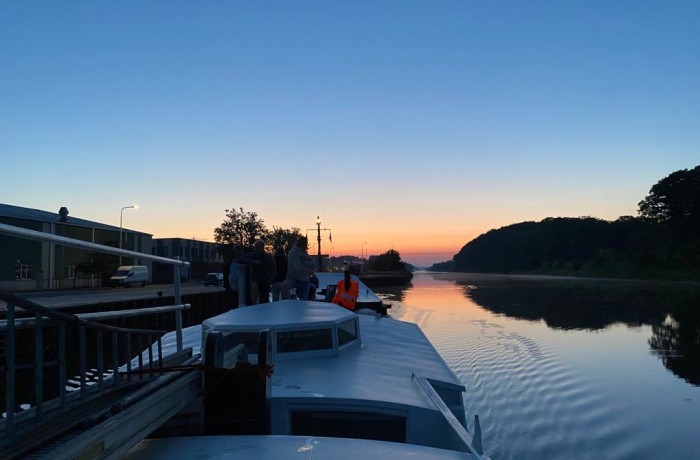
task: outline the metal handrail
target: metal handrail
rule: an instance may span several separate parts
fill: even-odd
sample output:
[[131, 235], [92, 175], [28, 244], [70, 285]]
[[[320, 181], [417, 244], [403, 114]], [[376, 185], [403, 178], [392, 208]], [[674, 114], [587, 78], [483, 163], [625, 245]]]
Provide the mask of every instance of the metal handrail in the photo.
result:
[[[14, 431], [15, 399], [15, 374], [20, 369], [33, 369], [34, 393], [32, 411], [35, 417], [40, 417], [46, 407], [64, 408], [68, 399], [66, 386], [69, 381], [68, 377], [66, 328], [70, 325], [78, 328], [79, 342], [79, 398], [83, 399], [89, 393], [103, 390], [105, 386], [105, 372], [111, 370], [111, 388], [117, 387], [122, 379], [118, 378], [119, 366], [119, 335], [126, 335], [125, 346], [127, 358], [127, 382], [131, 382], [131, 341], [134, 336], [138, 339], [138, 365], [143, 368], [142, 353], [148, 346], [149, 360], [148, 366], [152, 376], [156, 371], [153, 362], [163, 363], [161, 337], [167, 331], [142, 329], [132, 329], [102, 324], [89, 320], [95, 318], [110, 319], [98, 316], [84, 317], [53, 310], [4, 290], [0, 290], [0, 300], [6, 302], [6, 320], [0, 324], [0, 331], [5, 337], [5, 419], [0, 422], [0, 429], [4, 428], [4, 437], [12, 436]], [[177, 350], [182, 351], [182, 310], [190, 306], [182, 305], [180, 291], [181, 268], [189, 266], [189, 262], [122, 249], [13, 226], [0, 223], [0, 234], [52, 243], [97, 252], [149, 260], [173, 266], [175, 307], [170, 310], [175, 312]], [[33, 322], [34, 342], [34, 362], [30, 365], [16, 365], [17, 330], [25, 327], [28, 320]], [[50, 401], [44, 401], [44, 368], [58, 365], [58, 397]], [[45, 328], [56, 327], [58, 331], [58, 356], [56, 362], [44, 362]], [[94, 334], [96, 342], [95, 352], [97, 385], [88, 386], [87, 379], [88, 331]], [[112, 367], [105, 370], [104, 355], [106, 350], [104, 338], [105, 334], [111, 335], [111, 345]], [[33, 314], [33, 318], [16, 319], [17, 307]], [[158, 361], [153, 359], [153, 336], [157, 337]], [[149, 314], [155, 311], [151, 309], [142, 314]]]
[[[105, 320], [110, 320], [154, 314], [164, 313], [187, 310], [191, 308], [191, 304], [182, 304], [180, 305], [175, 305], [124, 310], [99, 312], [79, 313], [71, 315], [79, 319], [88, 321]], [[36, 324], [34, 317], [28, 318], [16, 318], [14, 322], [15, 329], [34, 327]], [[7, 320], [0, 320], [0, 331], [6, 328], [7, 324]], [[42, 321], [51, 324], [48, 320], [52, 318], [48, 317], [42, 317]]]
[[[52, 234], [0, 223], [0, 234], [5, 234], [16, 237], [53, 243], [97, 252], [143, 259], [166, 264], [173, 265], [174, 300], [176, 304], [182, 304], [180, 282], [181, 269], [190, 265], [189, 262], [127, 250]], [[176, 331], [177, 350], [182, 351], [182, 316], [176, 312]]]
[[[57, 408], [65, 407], [69, 399], [66, 394], [66, 387], [69, 381], [68, 370], [66, 327], [70, 325], [78, 328], [79, 338], [79, 398], [84, 399], [88, 393], [114, 389], [120, 385], [131, 381], [131, 343], [133, 336], [139, 340], [139, 366], [143, 367], [141, 352], [144, 348], [144, 337], [149, 348], [149, 359], [148, 368], [151, 375], [158, 373], [163, 366], [161, 337], [167, 331], [161, 330], [127, 328], [107, 325], [83, 319], [75, 315], [53, 310], [5, 290], [0, 290], [0, 300], [7, 302], [6, 313], [7, 319], [0, 326], [0, 331], [5, 333], [5, 385], [6, 412], [4, 421], [0, 423], [0, 428], [4, 428], [5, 437], [13, 435], [14, 429], [16, 390], [16, 373], [21, 368], [33, 370], [34, 380], [33, 416], [41, 416], [46, 407]], [[24, 322], [28, 319], [16, 320], [15, 315], [17, 307], [33, 314], [34, 350], [34, 360], [30, 366], [20, 366], [16, 363], [17, 341], [17, 330], [25, 327]], [[50, 327], [57, 327], [59, 332], [58, 343], [58, 354], [56, 362], [46, 362], [44, 358], [44, 331]], [[44, 368], [58, 366], [58, 397], [44, 402]], [[87, 339], [87, 331], [93, 331], [96, 342], [95, 353], [97, 385], [88, 386]], [[119, 335], [126, 335], [125, 345], [127, 360], [127, 379], [119, 379]], [[112, 363], [105, 368], [104, 355], [107, 350], [103, 339], [105, 334], [111, 335], [111, 346]], [[153, 360], [153, 337], [157, 346], [158, 360]], [[111, 374], [111, 380], [108, 389], [105, 380], [105, 376]], [[186, 305], [170, 308], [179, 313]], [[15, 321], [23, 321], [18, 326], [16, 327]]]
[[0, 233], [22, 238], [49, 242], [57, 244], [79, 248], [98, 252], [148, 260], [176, 266], [185, 267], [190, 265], [189, 262], [133, 251], [75, 239], [33, 230], [22, 228], [0, 223]]

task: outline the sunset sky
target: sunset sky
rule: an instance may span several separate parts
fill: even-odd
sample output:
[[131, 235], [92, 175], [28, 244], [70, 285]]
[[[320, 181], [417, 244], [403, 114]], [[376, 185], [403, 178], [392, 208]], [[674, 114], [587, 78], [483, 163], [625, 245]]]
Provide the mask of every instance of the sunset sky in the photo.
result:
[[124, 227], [160, 236], [211, 240], [228, 207], [257, 212], [268, 226], [314, 228], [317, 214], [333, 232], [332, 255], [361, 254], [363, 245], [370, 255], [397, 248], [406, 261], [419, 265], [448, 260], [468, 241], [491, 228], [553, 216], [592, 216], [607, 219], [636, 214], [638, 204], [653, 184], [673, 171], [700, 165], [700, 1], [474, 1], [470, 0], [324, 1], [29, 1], [0, 2], [0, 202], [55, 212], [66, 205], [72, 216], [119, 225], [120, 209], [136, 202], [140, 209], [124, 211]]

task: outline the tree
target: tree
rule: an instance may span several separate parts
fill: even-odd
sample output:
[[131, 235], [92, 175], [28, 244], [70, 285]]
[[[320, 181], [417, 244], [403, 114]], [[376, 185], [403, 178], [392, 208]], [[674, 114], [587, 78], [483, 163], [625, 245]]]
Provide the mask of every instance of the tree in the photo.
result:
[[257, 239], [267, 240], [268, 231], [263, 220], [258, 217], [257, 213], [253, 212], [247, 212], [241, 207], [238, 211], [235, 209], [226, 209], [226, 218], [221, 225], [214, 230], [215, 241], [220, 244], [225, 245], [240, 245], [244, 247], [252, 246], [253, 242]]
[[284, 247], [288, 251], [298, 238], [302, 236], [300, 229], [296, 227], [293, 227], [289, 229], [273, 226], [273, 230], [268, 233], [267, 244], [272, 246], [273, 248]]
[[404, 270], [404, 264], [398, 251], [392, 249], [375, 257], [370, 263], [370, 269], [378, 271], [399, 271]]
[[690, 170], [685, 169], [674, 172], [653, 185], [648, 195], [639, 203], [639, 216], [649, 222], [659, 224], [668, 224], [671, 228], [684, 234], [696, 231], [700, 222], [700, 165]]
[[118, 267], [118, 257], [114, 255], [95, 252], [91, 252], [87, 254], [88, 259], [82, 261], [76, 265], [76, 271], [88, 275], [93, 275], [99, 277], [105, 284], [115, 272]]

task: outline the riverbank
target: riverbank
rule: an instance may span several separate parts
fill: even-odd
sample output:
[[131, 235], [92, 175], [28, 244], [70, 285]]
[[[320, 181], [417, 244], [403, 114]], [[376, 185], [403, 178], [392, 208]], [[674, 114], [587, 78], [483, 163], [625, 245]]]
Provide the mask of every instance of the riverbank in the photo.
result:
[[429, 270], [434, 272], [494, 275], [548, 276], [587, 279], [613, 280], [626, 281], [646, 281], [669, 282], [696, 283], [700, 283], [700, 272], [693, 272], [658, 270], [651, 270], [638, 272], [607, 270], [563, 269], [540, 269], [536, 270], [501, 272], [473, 271], [464, 272], [458, 271], [449, 271]]
[[413, 274], [409, 272], [397, 272], [371, 272], [358, 275], [358, 278], [367, 286], [372, 288], [377, 287], [400, 286], [405, 286], [412, 280]]

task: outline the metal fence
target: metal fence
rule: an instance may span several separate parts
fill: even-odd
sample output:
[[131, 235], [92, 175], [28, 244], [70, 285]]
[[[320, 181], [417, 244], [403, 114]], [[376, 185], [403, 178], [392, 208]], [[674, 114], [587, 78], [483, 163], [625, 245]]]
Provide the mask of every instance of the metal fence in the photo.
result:
[[[96, 322], [140, 315], [171, 313], [175, 315], [177, 351], [182, 352], [182, 310], [189, 308], [188, 304], [181, 304], [180, 285], [180, 268], [188, 266], [187, 262], [125, 250], [36, 231], [0, 224], [0, 234], [86, 249], [91, 251], [145, 259], [173, 265], [175, 305], [135, 310], [74, 315], [53, 310], [8, 291], [0, 290], [0, 304], [5, 303], [5, 319], [0, 322], [0, 358], [0, 362], [5, 412], [0, 427], [4, 439], [14, 436], [17, 423], [24, 420], [41, 418], [48, 411], [70, 407], [70, 405], [118, 388], [159, 373], [164, 365], [160, 338], [167, 331], [119, 327]], [[132, 360], [138, 356], [139, 373], [132, 375]], [[143, 369], [143, 350], [148, 350], [148, 367]]]

